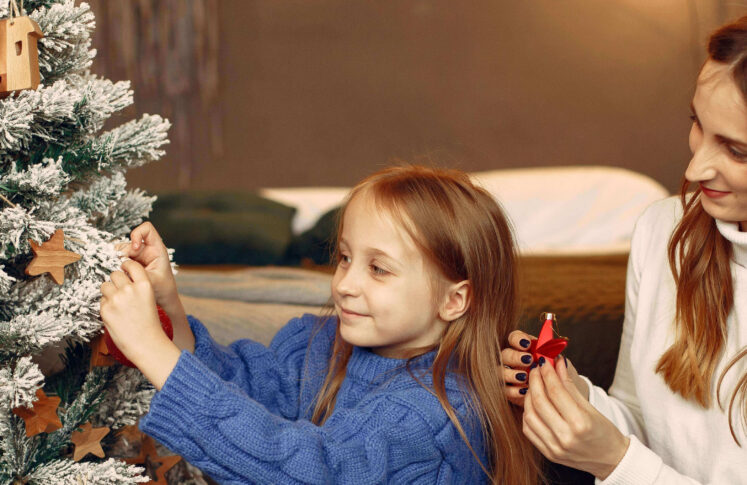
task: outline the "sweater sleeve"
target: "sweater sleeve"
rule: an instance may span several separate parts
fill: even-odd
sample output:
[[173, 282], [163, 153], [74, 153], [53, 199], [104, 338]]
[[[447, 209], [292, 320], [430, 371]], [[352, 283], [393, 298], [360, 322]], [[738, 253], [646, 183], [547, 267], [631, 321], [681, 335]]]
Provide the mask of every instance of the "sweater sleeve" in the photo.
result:
[[227, 346], [220, 345], [212, 339], [207, 330], [196, 318], [189, 315], [188, 319], [195, 338], [194, 356], [221, 379], [234, 384], [240, 388], [242, 392], [260, 403], [272, 412], [291, 418], [298, 416], [299, 391], [304, 360], [312, 330], [317, 320], [316, 316], [307, 314], [300, 318], [293, 319], [280, 329], [268, 347], [247, 339], [237, 341]]
[[221, 483], [234, 484], [253, 482], [266, 483], [435, 483], [443, 457], [436, 444], [436, 431], [409, 406], [389, 396], [373, 399], [360, 410], [342, 410], [333, 414], [322, 427], [305, 420], [288, 420], [273, 414], [234, 385], [224, 381], [191, 354], [185, 351], [162, 389], [152, 400], [150, 411], [140, 422], [141, 429]]
[[625, 315], [620, 351], [614, 380], [608, 394], [585, 378], [590, 388], [590, 403], [617, 426], [620, 430], [630, 438], [630, 445], [623, 458], [612, 473], [604, 481], [596, 480], [598, 485], [696, 485], [702, 483], [683, 475], [663, 463], [663, 459], [646, 446], [646, 437], [643, 425], [630, 357], [632, 342], [635, 331], [636, 313], [641, 272], [645, 264], [646, 251], [651, 239], [651, 228], [656, 227], [657, 221], [652, 210], [642, 215], [636, 226], [631, 243], [631, 250], [626, 279], [626, 292]]
[[632, 434], [646, 442], [640, 409], [630, 357], [633, 338], [635, 333], [636, 311], [638, 300], [638, 294], [646, 246], [650, 237], [648, 228], [653, 222], [650, 209], [639, 218], [631, 240], [631, 249], [627, 267], [626, 282], [624, 320], [620, 347], [614, 379], [608, 394], [602, 388], [593, 385], [588, 379], [584, 378], [589, 386], [589, 402], [600, 412], [609, 419], [626, 435]]
[[596, 480], [596, 485], [705, 485], [700, 482], [685, 476], [663, 463], [662, 459], [638, 440], [635, 436], [630, 436], [630, 445], [623, 458], [612, 473], [603, 481]]

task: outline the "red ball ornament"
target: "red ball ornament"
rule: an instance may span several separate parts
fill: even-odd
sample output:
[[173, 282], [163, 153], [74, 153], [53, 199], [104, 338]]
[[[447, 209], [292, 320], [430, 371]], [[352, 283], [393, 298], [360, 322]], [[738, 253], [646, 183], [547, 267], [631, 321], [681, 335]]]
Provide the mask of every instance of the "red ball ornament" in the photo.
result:
[[[107, 329], [105, 328], [104, 334], [107, 347], [109, 354], [120, 363], [129, 367], [136, 367], [118, 348], [113, 341]], [[157, 306], [158, 314], [161, 325], [165, 333], [170, 340], [173, 340], [173, 328], [171, 320], [163, 309], [159, 306]]]

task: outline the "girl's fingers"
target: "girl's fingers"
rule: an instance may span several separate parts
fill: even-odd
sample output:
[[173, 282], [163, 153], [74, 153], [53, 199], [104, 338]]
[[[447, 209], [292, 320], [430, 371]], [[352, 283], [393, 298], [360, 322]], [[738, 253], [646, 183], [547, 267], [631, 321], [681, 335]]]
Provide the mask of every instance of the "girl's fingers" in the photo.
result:
[[108, 282], [103, 283], [100, 288], [102, 294], [104, 298], [108, 298], [109, 297], [116, 291], [116, 287], [115, 286], [111, 281], [106, 281]]
[[142, 265], [137, 262], [133, 260], [126, 260], [122, 265], [123, 272], [124, 270], [132, 281], [132, 282], [137, 283], [143, 281], [150, 281], [145, 270]]
[[120, 289], [127, 285], [131, 283], [130, 279], [124, 272], [120, 271], [115, 271], [111, 273], [110, 278], [111, 281], [117, 289]]
[[132, 249], [137, 251], [141, 249], [143, 245], [155, 245], [161, 242], [161, 239], [155, 228], [150, 222], [146, 222], [137, 227], [132, 231], [130, 236], [132, 243]]

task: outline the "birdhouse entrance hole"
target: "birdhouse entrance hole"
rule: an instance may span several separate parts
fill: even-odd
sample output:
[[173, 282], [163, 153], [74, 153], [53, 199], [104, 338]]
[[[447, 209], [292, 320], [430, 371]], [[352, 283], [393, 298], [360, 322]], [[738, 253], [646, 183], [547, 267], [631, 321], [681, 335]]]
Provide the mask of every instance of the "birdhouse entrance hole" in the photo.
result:
[[16, 51], [16, 55], [21, 55], [22, 51], [22, 41], [17, 41], [15, 44]]

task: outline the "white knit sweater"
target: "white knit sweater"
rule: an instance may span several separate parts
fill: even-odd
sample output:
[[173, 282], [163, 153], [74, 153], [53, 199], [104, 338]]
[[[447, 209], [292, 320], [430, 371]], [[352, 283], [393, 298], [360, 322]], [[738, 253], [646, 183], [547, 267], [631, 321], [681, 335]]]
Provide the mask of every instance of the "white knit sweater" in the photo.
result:
[[[747, 484], [747, 435], [741, 421], [741, 408], [735, 412], [734, 427], [742, 448], [737, 445], [730, 434], [727, 413], [716, 404], [716, 382], [723, 368], [739, 350], [747, 345], [747, 232], [739, 232], [737, 224], [716, 221], [719, 231], [732, 243], [734, 251], [732, 270], [734, 285], [734, 306], [728, 318], [728, 337], [712, 386], [713, 405], [708, 410], [672, 392], [655, 369], [658, 361], [674, 340], [673, 320], [675, 308], [675, 286], [667, 258], [667, 244], [682, 211], [678, 197], [671, 197], [651, 205], [638, 220], [632, 241], [627, 273], [625, 318], [619, 358], [614, 381], [608, 395], [602, 388], [590, 386], [590, 403], [614, 422], [623, 433], [630, 436], [630, 445], [621, 462], [609, 477], [600, 483], [604, 485], [658, 485], [707, 484], [730, 485]], [[728, 372], [722, 385], [722, 401], [728, 405], [737, 377], [747, 372], [747, 366], [743, 359]]]

